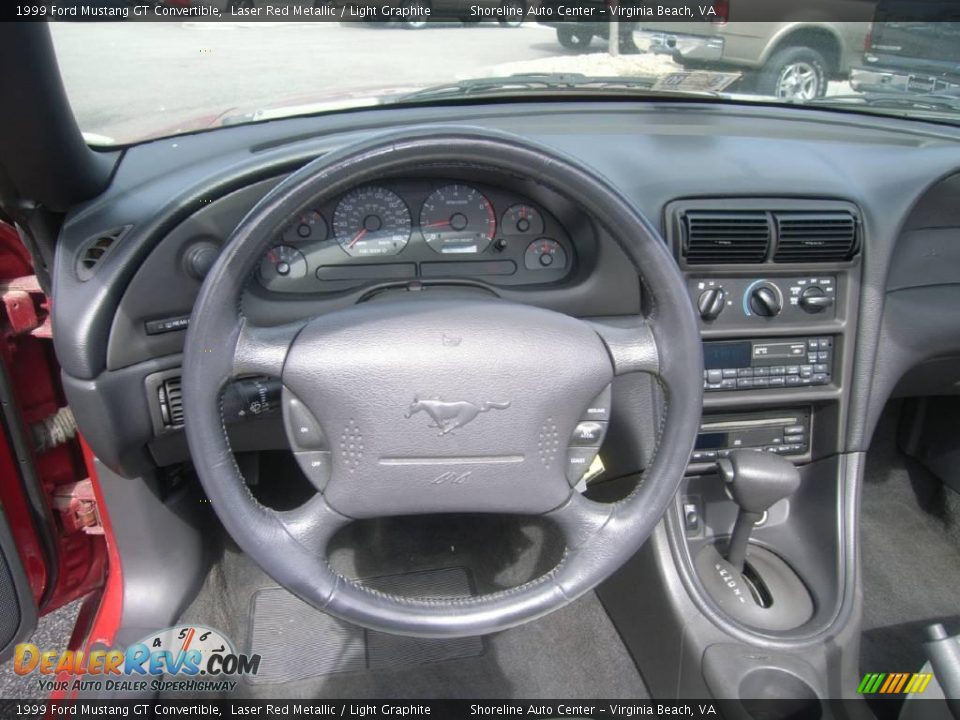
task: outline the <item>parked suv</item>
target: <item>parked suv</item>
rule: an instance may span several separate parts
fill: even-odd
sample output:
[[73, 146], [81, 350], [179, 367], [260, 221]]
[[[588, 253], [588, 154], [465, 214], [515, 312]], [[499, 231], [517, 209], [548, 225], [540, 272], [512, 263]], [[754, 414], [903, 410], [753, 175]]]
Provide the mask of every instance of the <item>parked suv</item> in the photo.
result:
[[[954, 7], [950, 18], [943, 18], [939, 13], [928, 22], [889, 20], [903, 16], [897, 9], [901, 2], [879, 2], [876, 9], [875, 21], [870, 28], [861, 65], [852, 69], [850, 77], [851, 85], [855, 90], [869, 92], [947, 93], [960, 94], [960, 22], [960, 12]], [[944, 4], [937, 8], [946, 9]]]
[[[863, 48], [870, 15], [868, 3], [850, 3], [864, 6], [864, 22], [679, 22], [645, 23], [641, 28], [649, 40], [651, 52], [668, 54], [685, 67], [721, 66], [743, 69], [752, 91], [782, 99], [807, 100], [825, 95], [829, 80], [846, 78], [852, 65], [858, 62]], [[810, 3], [804, 6], [805, 17], [810, 16]], [[729, 11], [736, 12], [737, 4], [732, 2]]]

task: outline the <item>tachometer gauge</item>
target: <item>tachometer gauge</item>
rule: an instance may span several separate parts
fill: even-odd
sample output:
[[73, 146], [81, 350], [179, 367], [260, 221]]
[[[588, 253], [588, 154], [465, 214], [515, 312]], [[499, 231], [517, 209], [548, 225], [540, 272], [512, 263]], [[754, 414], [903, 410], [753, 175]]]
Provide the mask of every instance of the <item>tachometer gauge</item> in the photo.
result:
[[405, 248], [409, 240], [412, 224], [410, 213], [405, 203], [396, 193], [382, 187], [368, 186], [350, 192], [340, 200], [335, 210], [333, 224], [335, 237], [345, 252], [352, 256], [368, 256], [395, 255]]
[[536, 236], [542, 234], [544, 229], [544, 221], [539, 211], [526, 204], [517, 204], [509, 208], [504, 214], [502, 222], [502, 233], [508, 235], [527, 235]]
[[315, 210], [309, 210], [299, 215], [287, 228], [283, 234], [283, 241], [287, 243], [310, 242], [321, 242], [326, 239], [328, 231], [326, 222], [322, 214]]
[[261, 261], [259, 269], [260, 282], [267, 289], [276, 290], [288, 281], [306, 277], [308, 268], [305, 256], [295, 248], [288, 245], [277, 245], [269, 249]]
[[474, 254], [483, 252], [489, 245], [496, 231], [496, 215], [491, 203], [478, 190], [466, 185], [455, 184], [442, 187], [432, 193], [425, 201], [420, 212], [420, 227], [425, 240], [432, 249], [440, 253]]

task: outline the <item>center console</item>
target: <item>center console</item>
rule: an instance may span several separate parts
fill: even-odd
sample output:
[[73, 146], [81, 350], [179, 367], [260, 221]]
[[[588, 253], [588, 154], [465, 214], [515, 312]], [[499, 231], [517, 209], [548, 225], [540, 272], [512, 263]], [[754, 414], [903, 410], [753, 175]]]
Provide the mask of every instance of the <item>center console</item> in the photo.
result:
[[[759, 198], [678, 200], [665, 208], [664, 231], [687, 281], [689, 301], [700, 318], [704, 363], [704, 409], [700, 430], [673, 513], [631, 564], [600, 592], [612, 615], [635, 616], [640, 612], [658, 618], [656, 638], [625, 635], [639, 657], [652, 693], [657, 696], [737, 698], [759, 676], [772, 686], [801, 687], [815, 706], [823, 696], [840, 696], [856, 689], [830, 685], [833, 677], [855, 676], [857, 661], [839, 645], [813, 650], [809, 639], [830, 632], [841, 639], [858, 629], [849, 616], [859, 610], [851, 598], [853, 528], [848, 516], [856, 501], [848, 475], [857, 471], [843, 452], [858, 303], [863, 227], [857, 207], [845, 201]], [[663, 593], [640, 592], [637, 579], [655, 577], [664, 583]], [[657, 651], [673, 647], [671, 659]]]

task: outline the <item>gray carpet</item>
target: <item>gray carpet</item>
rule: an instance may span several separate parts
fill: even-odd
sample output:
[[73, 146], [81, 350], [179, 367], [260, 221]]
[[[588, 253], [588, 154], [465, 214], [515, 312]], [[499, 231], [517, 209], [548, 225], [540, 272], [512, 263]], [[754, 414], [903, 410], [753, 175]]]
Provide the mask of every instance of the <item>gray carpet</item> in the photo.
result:
[[[230, 698], [581, 698], [645, 698], [649, 696], [638, 670], [594, 593], [540, 620], [477, 641], [418, 644], [424, 642], [368, 633], [366, 662], [358, 657], [364, 641], [355, 629], [307, 607], [281, 589], [252, 562], [229, 544], [181, 621], [200, 623], [223, 630], [246, 653], [253, 645], [277, 650], [279, 629], [285, 626], [276, 614], [285, 606], [291, 616], [289, 653], [302, 659], [319, 654], [325, 659], [314, 673], [292, 673], [288, 682], [249, 682], [239, 685]], [[388, 578], [430, 569], [465, 568], [475, 592], [486, 592], [527, 579], [553, 564], [554, 553], [544, 548], [545, 537], [540, 526], [479, 528], [469, 523], [456, 525], [424, 519], [416, 524], [421, 532], [393, 532], [381, 525], [357, 528], [332, 555], [351, 577]], [[329, 653], [320, 646], [345, 648], [342, 665], [331, 666]], [[496, 548], [508, 546], [512, 550], [495, 563]], [[275, 603], [273, 613], [265, 612], [264, 593]], [[456, 536], [457, 532], [480, 540], [469, 545]], [[269, 624], [256, 628], [254, 610]], [[370, 661], [383, 656], [397, 657], [397, 662]], [[303, 638], [310, 638], [311, 649], [302, 648]], [[349, 551], [351, 544], [367, 552]], [[438, 582], [442, 585], [444, 573], [437, 573]]]
[[960, 634], [960, 495], [946, 487], [916, 462], [900, 453], [896, 444], [897, 405], [887, 410], [875, 434], [867, 459], [862, 502], [860, 541], [864, 592], [864, 620], [861, 650], [861, 671], [866, 672], [918, 671], [926, 659], [923, 650], [924, 628], [934, 622], [942, 622], [951, 634]]

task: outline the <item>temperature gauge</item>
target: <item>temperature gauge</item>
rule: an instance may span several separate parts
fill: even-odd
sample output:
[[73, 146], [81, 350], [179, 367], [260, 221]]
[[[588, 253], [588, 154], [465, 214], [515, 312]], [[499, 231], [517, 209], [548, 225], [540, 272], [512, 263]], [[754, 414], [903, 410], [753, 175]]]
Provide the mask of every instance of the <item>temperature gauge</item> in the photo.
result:
[[510, 235], [522, 235], [537, 236], [544, 232], [544, 222], [540, 213], [530, 205], [524, 204], [518, 204], [510, 207], [504, 214], [502, 222], [503, 233]]
[[296, 220], [289, 225], [282, 235], [284, 243], [313, 242], [321, 242], [326, 239], [328, 232], [327, 224], [322, 214], [315, 210], [308, 210], [300, 215]]
[[555, 240], [548, 238], [539, 238], [528, 246], [524, 255], [524, 264], [527, 270], [561, 270], [567, 267], [567, 254], [563, 247]]
[[264, 256], [260, 263], [259, 272], [261, 284], [266, 288], [272, 290], [277, 289], [287, 282], [305, 277], [307, 273], [307, 262], [305, 256], [297, 249], [288, 245], [278, 245], [271, 248]]

